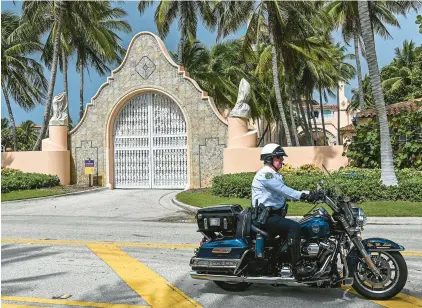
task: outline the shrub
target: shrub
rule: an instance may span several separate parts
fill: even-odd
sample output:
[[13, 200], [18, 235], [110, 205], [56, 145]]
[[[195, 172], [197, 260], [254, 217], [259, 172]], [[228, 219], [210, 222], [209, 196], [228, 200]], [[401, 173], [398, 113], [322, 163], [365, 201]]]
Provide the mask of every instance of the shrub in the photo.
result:
[[[403, 110], [398, 114], [394, 115], [389, 121], [389, 127], [395, 167], [400, 169], [407, 168], [413, 168], [422, 172], [422, 104], [415, 102], [419, 109], [416, 111]], [[347, 156], [350, 160], [350, 165], [363, 168], [379, 168], [381, 164], [380, 157], [380, 135], [378, 122], [374, 120], [370, 120], [369, 122], [356, 126], [356, 135], [351, 143], [347, 145], [347, 150], [343, 155]]]
[[[320, 169], [306, 171], [295, 169], [291, 171], [280, 171], [287, 185], [298, 190], [315, 190], [321, 179], [326, 179], [326, 183], [329, 188], [339, 187], [344, 194], [355, 200], [364, 201], [395, 201], [399, 200], [404, 201], [422, 201], [422, 173], [411, 169], [405, 169], [396, 171], [400, 186], [396, 187], [390, 186], [385, 186], [380, 183], [381, 170], [376, 169], [343, 168], [339, 170], [331, 172], [333, 180], [327, 180], [325, 175]], [[242, 173], [238, 174], [228, 174], [215, 177], [212, 182], [211, 193], [218, 196], [225, 197], [251, 198], [251, 185], [255, 173]]]
[[303, 171], [310, 170], [319, 170], [319, 168], [314, 164], [305, 164], [303, 165], [302, 165], [297, 169], [301, 170], [305, 170]]
[[58, 186], [60, 182], [59, 178], [55, 175], [51, 175], [36, 173], [25, 173], [19, 170], [8, 168], [4, 168], [1, 172], [2, 177], [1, 192], [4, 193], [17, 190], [32, 189], [36, 189], [41, 188]]

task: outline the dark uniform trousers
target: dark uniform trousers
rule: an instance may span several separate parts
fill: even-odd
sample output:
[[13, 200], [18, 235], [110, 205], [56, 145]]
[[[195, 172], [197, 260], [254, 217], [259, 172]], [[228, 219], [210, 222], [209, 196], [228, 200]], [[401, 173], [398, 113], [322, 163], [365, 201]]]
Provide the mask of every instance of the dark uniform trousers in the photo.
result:
[[275, 237], [278, 235], [281, 237], [285, 237], [287, 236], [289, 248], [291, 255], [292, 260], [291, 261], [293, 266], [296, 264], [300, 257], [300, 237], [301, 227], [299, 223], [295, 221], [285, 218], [280, 215], [282, 215], [280, 210], [276, 211], [272, 210], [265, 226], [265, 230], [268, 232], [271, 237]]

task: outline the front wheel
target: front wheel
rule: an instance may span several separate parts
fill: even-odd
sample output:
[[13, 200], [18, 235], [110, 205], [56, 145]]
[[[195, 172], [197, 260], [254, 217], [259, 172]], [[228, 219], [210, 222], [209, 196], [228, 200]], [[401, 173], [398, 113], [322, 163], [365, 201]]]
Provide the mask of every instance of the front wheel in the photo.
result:
[[252, 284], [251, 283], [241, 282], [238, 283], [232, 282], [214, 281], [216, 285], [223, 289], [227, 291], [235, 291], [239, 292], [240, 291], [244, 291], [249, 288]]
[[380, 271], [382, 277], [375, 277], [375, 276], [363, 260], [359, 260], [354, 268], [353, 277], [354, 278], [353, 287], [358, 293], [367, 298], [377, 300], [386, 300], [391, 298], [398, 294], [404, 287], [407, 280], [408, 271], [406, 263], [403, 257], [399, 252], [381, 251], [371, 252], [371, 257], [374, 263]]

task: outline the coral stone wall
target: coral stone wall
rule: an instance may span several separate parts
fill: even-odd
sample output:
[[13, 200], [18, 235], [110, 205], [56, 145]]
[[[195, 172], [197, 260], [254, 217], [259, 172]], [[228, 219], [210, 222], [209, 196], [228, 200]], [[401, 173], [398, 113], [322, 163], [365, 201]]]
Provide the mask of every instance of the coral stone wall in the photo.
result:
[[94, 180], [97, 184], [113, 188], [114, 182], [114, 166], [113, 135], [114, 121], [120, 110], [131, 98], [142, 93], [154, 91], [164, 94], [172, 98], [174, 102], [178, 104], [184, 114], [187, 125], [188, 139], [188, 188], [195, 188], [207, 186], [213, 176], [223, 173], [223, 163], [222, 154], [226, 144], [227, 134], [227, 122], [218, 112], [211, 98], [199, 88], [195, 81], [189, 78], [186, 72], [172, 61], [161, 40], [153, 34], [148, 32], [141, 32], [132, 39], [126, 56], [122, 63], [100, 88], [92, 100], [87, 106], [82, 121], [70, 132], [71, 162], [71, 178], [73, 183], [87, 182], [88, 178], [84, 173], [84, 159], [95, 159], [95, 173]]

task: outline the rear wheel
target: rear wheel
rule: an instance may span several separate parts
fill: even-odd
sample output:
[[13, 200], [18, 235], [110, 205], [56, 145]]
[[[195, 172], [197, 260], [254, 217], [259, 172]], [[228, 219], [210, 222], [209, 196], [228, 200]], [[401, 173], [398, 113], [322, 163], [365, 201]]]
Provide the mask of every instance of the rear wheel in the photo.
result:
[[238, 291], [236, 292], [244, 291], [249, 288], [252, 284], [251, 283], [241, 282], [228, 282], [218, 281], [214, 281], [216, 285], [223, 289], [227, 291]]
[[406, 283], [408, 274], [406, 262], [400, 252], [378, 251], [371, 254], [371, 258], [381, 273], [381, 277], [376, 277], [363, 261], [358, 261], [354, 270], [353, 276], [354, 280], [353, 287], [358, 293], [370, 299], [384, 300], [392, 298], [402, 290]]

